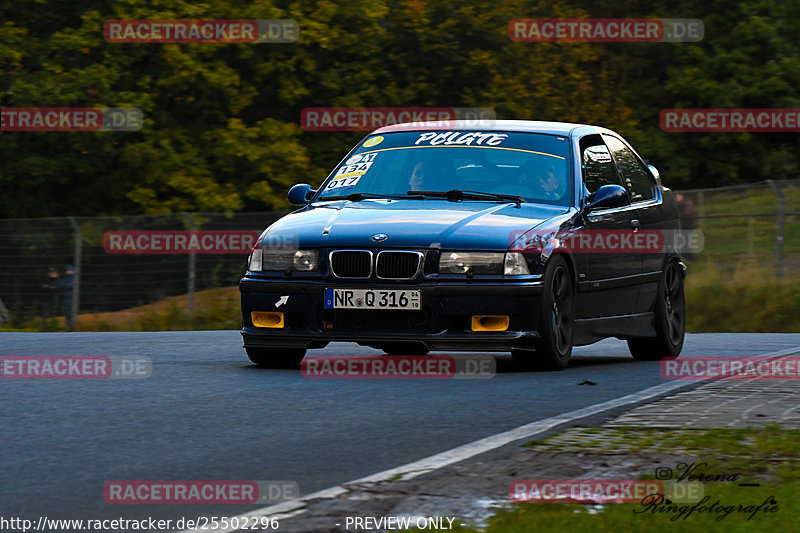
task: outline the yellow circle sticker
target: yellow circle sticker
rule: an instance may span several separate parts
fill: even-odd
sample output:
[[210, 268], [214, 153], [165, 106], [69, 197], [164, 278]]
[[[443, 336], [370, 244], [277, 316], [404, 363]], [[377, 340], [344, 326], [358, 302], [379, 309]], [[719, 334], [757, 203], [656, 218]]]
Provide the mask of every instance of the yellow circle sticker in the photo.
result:
[[371, 147], [375, 146], [379, 144], [384, 140], [384, 136], [377, 136], [371, 138], [367, 140], [363, 143], [363, 147]]

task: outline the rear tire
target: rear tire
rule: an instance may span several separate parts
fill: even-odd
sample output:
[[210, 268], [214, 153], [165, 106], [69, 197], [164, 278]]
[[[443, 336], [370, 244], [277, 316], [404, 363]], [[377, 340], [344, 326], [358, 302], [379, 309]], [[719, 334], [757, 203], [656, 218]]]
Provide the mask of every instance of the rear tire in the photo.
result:
[[276, 348], [250, 347], [245, 348], [248, 357], [252, 362], [260, 367], [278, 369], [298, 369], [302, 360], [306, 353], [306, 349]]
[[545, 273], [538, 330], [542, 338], [537, 342], [535, 352], [523, 350], [512, 350], [511, 354], [516, 365], [524, 369], [545, 370], [562, 370], [568, 365], [573, 344], [574, 304], [574, 289], [567, 265], [564, 259], [556, 255], [550, 259]]
[[665, 269], [659, 286], [655, 309], [656, 337], [646, 338], [634, 338], [627, 341], [630, 353], [637, 360], [659, 360], [663, 358], [678, 357], [682, 349], [685, 334], [686, 322], [684, 283], [681, 267], [676, 261], [671, 261]]

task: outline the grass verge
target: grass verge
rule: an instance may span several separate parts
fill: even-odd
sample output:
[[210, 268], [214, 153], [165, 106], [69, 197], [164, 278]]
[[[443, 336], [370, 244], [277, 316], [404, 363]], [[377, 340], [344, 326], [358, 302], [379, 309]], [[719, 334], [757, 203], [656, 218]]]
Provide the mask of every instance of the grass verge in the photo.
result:
[[[797, 519], [800, 514], [800, 472], [797, 467], [800, 456], [800, 431], [772, 425], [757, 429], [684, 429], [676, 430], [625, 428], [574, 429], [528, 446], [543, 450], [581, 450], [588, 453], [615, 454], [630, 452], [679, 453], [706, 463], [702, 468], [703, 472], [737, 474], [740, 478], [735, 481], [704, 482], [704, 495], [709, 497], [706, 508], [719, 501], [716, 512], [689, 510], [694, 504], [674, 504], [674, 509], [665, 509], [634, 503], [595, 505], [560, 503], [529, 503], [517, 504], [496, 514], [483, 531], [487, 533], [518, 533], [549, 532], [568, 533], [634, 531], [665, 531], [686, 533], [793, 532], [800, 530]], [[759, 512], [750, 518], [750, 512], [739, 512], [738, 508], [757, 507], [770, 498], [776, 501], [777, 510], [771, 513]], [[596, 446], [589, 452], [583, 445], [587, 437], [596, 438]], [[654, 472], [643, 472], [641, 479], [653, 478]], [[462, 527], [455, 531], [472, 532], [479, 531]], [[755, 483], [759, 485], [743, 487], [739, 483]]]

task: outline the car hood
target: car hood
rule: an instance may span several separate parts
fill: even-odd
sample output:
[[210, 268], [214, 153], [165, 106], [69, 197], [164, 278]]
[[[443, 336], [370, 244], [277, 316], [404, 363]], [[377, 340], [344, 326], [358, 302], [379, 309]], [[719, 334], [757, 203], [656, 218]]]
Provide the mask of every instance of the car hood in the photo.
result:
[[[356, 202], [341, 201], [313, 204], [282, 218], [269, 227], [261, 237], [266, 242], [292, 242], [303, 248], [336, 247], [427, 248], [489, 250], [504, 250], [521, 234], [548, 219], [566, 213], [569, 209], [565, 207], [530, 203], [515, 204], [480, 201], [464, 201], [456, 202], [440, 199], [410, 200], [379, 200], [369, 199]], [[372, 240], [377, 233], [388, 236], [382, 241]]]

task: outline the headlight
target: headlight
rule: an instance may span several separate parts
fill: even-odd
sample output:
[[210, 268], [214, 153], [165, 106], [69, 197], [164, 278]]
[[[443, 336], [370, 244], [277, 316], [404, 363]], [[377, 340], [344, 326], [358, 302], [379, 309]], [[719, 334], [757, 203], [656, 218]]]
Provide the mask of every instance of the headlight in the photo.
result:
[[524, 254], [519, 252], [509, 252], [505, 254], [504, 269], [504, 275], [528, 275], [530, 272]]
[[251, 254], [248, 267], [250, 271], [262, 271], [262, 258], [263, 250], [260, 248], [255, 248]]
[[306, 272], [318, 270], [318, 252], [314, 250], [273, 250], [258, 248], [251, 254], [249, 271], [297, 271]]
[[469, 273], [480, 274], [503, 274], [504, 253], [500, 252], [442, 252], [439, 262], [439, 273], [465, 274]]

